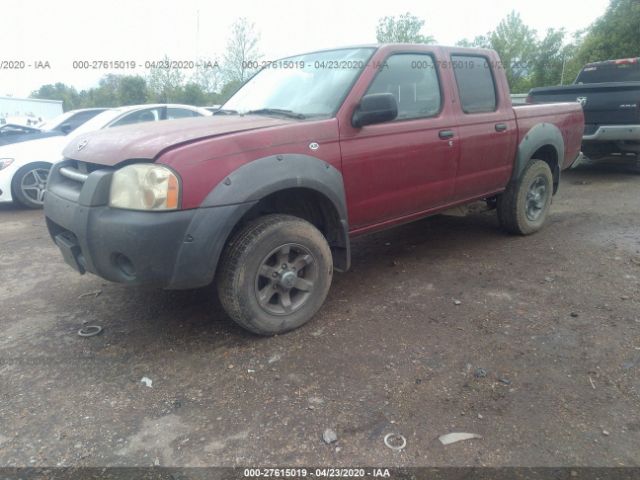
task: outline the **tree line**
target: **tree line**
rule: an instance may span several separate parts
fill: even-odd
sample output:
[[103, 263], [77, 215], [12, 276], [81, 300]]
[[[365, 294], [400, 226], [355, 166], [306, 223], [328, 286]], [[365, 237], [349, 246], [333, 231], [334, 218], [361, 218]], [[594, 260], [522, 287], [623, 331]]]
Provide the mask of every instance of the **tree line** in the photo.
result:
[[[493, 30], [472, 39], [464, 39], [458, 42], [457, 46], [488, 48], [496, 50], [501, 59], [512, 93], [527, 93], [530, 88], [572, 83], [583, 66], [590, 62], [640, 56], [640, 0], [610, 0], [610, 4], [603, 15], [584, 30], [570, 33], [563, 29], [548, 29], [541, 35], [534, 29], [525, 24], [517, 12], [512, 11]], [[376, 37], [379, 42], [406, 41], [417, 43], [433, 43], [434, 39], [421, 33], [425, 21], [408, 13], [399, 17], [385, 17], [379, 20]]]
[[[636, 0], [611, 0], [606, 12], [585, 30], [574, 32], [550, 28], [540, 35], [536, 30], [526, 25], [516, 11], [510, 12], [493, 30], [472, 39], [464, 39], [457, 42], [459, 46], [490, 48], [497, 51], [501, 59], [512, 93], [525, 93], [532, 87], [572, 83], [583, 64], [595, 61], [640, 56], [640, 2]], [[150, 103], [181, 103], [202, 106], [224, 103], [255, 71], [250, 67], [263, 57], [259, 49], [260, 35], [255, 25], [245, 18], [239, 18], [233, 23], [223, 58], [198, 58], [195, 69], [185, 70], [160, 66], [150, 69], [146, 76], [106, 74], [96, 87], [80, 91], [63, 83], [44, 85], [32, 93], [31, 97], [62, 100], [65, 110], [90, 107], [106, 107]], [[394, 17], [384, 17], [379, 19], [376, 29], [377, 42], [435, 43], [433, 36], [423, 33], [425, 20], [408, 13]]]
[[224, 103], [255, 71], [250, 67], [263, 57], [258, 48], [260, 36], [254, 24], [246, 18], [239, 18], [233, 23], [224, 56], [220, 58], [200, 58], [182, 68], [176, 68], [170, 58], [166, 56], [149, 70], [147, 75], [131, 75], [107, 74], [100, 79], [96, 87], [79, 91], [74, 87], [61, 82], [44, 85], [30, 95], [33, 98], [62, 100], [64, 110], [94, 107], [108, 107], [152, 103], [181, 103], [199, 106], [206, 106]]

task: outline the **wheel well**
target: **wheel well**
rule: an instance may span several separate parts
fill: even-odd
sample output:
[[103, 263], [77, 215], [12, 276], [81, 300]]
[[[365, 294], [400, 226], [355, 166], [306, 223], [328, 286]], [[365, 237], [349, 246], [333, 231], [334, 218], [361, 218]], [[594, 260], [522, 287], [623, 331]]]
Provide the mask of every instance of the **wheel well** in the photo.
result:
[[531, 157], [537, 159], [545, 161], [548, 164], [553, 176], [554, 194], [555, 194], [558, 188], [560, 176], [560, 171], [558, 157], [558, 153], [553, 145], [545, 145], [536, 150]]
[[247, 212], [243, 216], [234, 228], [232, 235], [246, 223], [260, 216], [277, 213], [295, 216], [303, 219], [314, 225], [326, 238], [334, 257], [334, 265], [336, 269], [343, 270], [348, 269], [348, 232], [344, 231], [346, 227], [342, 222], [338, 210], [330, 199], [318, 191], [306, 188], [291, 188], [278, 191], [263, 198]]

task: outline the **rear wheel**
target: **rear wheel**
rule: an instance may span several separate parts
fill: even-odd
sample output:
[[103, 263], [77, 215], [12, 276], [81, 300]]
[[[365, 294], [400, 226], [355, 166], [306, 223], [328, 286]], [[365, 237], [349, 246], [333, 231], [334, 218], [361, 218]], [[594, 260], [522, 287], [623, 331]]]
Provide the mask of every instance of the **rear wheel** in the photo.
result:
[[42, 208], [45, 194], [47, 181], [51, 165], [45, 162], [35, 162], [21, 167], [15, 174], [12, 180], [12, 194], [14, 201], [24, 207], [35, 209]]
[[333, 270], [331, 252], [324, 236], [311, 224], [299, 218], [287, 215], [268, 215], [259, 218], [248, 224], [235, 234], [223, 253], [217, 280], [218, 293], [223, 307], [233, 320], [246, 329], [261, 335], [279, 334], [297, 328], [311, 319], [324, 302], [331, 283]]
[[503, 229], [512, 234], [528, 235], [541, 229], [547, 217], [553, 194], [553, 177], [548, 164], [542, 160], [532, 159], [525, 167], [520, 177], [515, 181], [511, 181], [504, 193], [499, 196], [497, 206], [498, 218]]

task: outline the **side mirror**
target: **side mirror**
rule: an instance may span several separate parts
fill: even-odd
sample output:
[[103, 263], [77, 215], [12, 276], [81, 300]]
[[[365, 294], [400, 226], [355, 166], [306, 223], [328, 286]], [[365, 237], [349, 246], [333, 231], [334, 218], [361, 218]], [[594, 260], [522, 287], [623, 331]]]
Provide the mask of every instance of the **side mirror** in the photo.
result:
[[65, 135], [71, 132], [72, 128], [71, 124], [65, 123], [60, 126], [60, 131], [64, 133]]
[[370, 94], [363, 96], [359, 104], [355, 110], [352, 119], [352, 125], [357, 128], [367, 125], [385, 122], [395, 119], [398, 113], [398, 105], [394, 96], [390, 93], [378, 93], [376, 94]]

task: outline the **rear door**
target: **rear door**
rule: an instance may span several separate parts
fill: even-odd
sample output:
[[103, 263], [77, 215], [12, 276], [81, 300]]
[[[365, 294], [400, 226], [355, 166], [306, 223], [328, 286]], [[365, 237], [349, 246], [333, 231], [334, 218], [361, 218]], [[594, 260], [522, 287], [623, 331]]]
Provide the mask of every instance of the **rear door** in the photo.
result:
[[356, 230], [377, 224], [388, 223], [445, 204], [451, 197], [459, 150], [456, 135], [455, 116], [451, 113], [450, 104], [443, 94], [442, 81], [434, 54], [424, 51], [394, 52], [381, 59], [380, 68], [356, 100], [369, 93], [392, 93], [398, 102], [398, 115], [395, 120], [355, 129], [351, 123], [352, 108], [340, 120], [340, 130], [343, 174], [347, 195], [350, 225]]
[[460, 135], [460, 157], [456, 177], [454, 195], [456, 201], [471, 199], [501, 190], [506, 186], [512, 171], [516, 149], [517, 127], [513, 110], [508, 94], [509, 90], [503, 72], [493, 70], [499, 65], [487, 55], [465, 53], [451, 53], [451, 61], [458, 98], [456, 110]]

